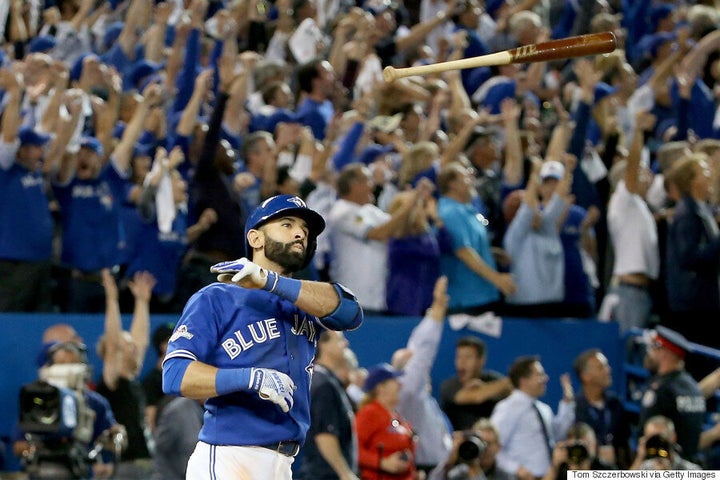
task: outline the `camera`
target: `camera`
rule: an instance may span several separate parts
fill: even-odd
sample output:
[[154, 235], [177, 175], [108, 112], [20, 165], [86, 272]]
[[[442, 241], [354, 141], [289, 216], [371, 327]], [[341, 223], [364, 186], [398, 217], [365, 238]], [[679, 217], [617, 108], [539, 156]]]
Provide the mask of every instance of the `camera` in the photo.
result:
[[663, 436], [657, 434], [648, 438], [645, 445], [646, 447], [646, 459], [661, 458], [669, 458], [673, 447], [669, 440]]
[[77, 478], [87, 475], [87, 462], [88, 448], [93, 436], [94, 411], [87, 405], [83, 392], [88, 373], [87, 364], [77, 364], [58, 364], [40, 368], [40, 380], [22, 386], [19, 393], [19, 427], [31, 447], [32, 454], [24, 459], [28, 472], [44, 479], [43, 472], [48, 470], [47, 465], [61, 465]]
[[589, 452], [586, 446], [583, 442], [579, 441], [574, 441], [566, 446], [567, 456], [569, 464], [577, 465], [585, 461], [589, 458]]
[[471, 463], [480, 457], [486, 449], [486, 444], [476, 432], [472, 431], [463, 432], [463, 441], [459, 444], [457, 454], [459, 461], [463, 463]]

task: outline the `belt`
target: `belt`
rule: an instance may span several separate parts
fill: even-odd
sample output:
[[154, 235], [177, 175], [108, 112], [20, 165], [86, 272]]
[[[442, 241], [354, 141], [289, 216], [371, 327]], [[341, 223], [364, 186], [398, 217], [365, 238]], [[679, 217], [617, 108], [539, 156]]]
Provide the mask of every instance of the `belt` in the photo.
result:
[[281, 441], [273, 444], [259, 445], [263, 448], [266, 448], [287, 456], [295, 457], [299, 453], [300, 447], [300, 443], [295, 441]]
[[646, 291], [650, 288], [649, 287], [644, 285], [636, 284], [624, 281], [619, 281], [619, 285], [626, 287], [628, 287], [639, 290]]

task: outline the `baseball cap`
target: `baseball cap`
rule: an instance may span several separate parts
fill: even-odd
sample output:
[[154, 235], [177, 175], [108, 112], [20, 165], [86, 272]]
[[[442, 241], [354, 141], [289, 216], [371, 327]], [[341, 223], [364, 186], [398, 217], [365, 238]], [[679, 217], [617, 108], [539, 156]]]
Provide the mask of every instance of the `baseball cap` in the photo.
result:
[[404, 374], [402, 371], [396, 369], [388, 363], [381, 363], [370, 368], [364, 384], [363, 389], [366, 393], [371, 391], [380, 384], [390, 379], [396, 378]]
[[681, 334], [664, 326], [659, 325], [653, 330], [649, 331], [645, 339], [645, 343], [656, 348], [664, 348], [670, 351], [679, 357], [684, 358], [687, 353], [693, 350], [690, 342]]
[[94, 57], [99, 60], [98, 56], [92, 53], [83, 53], [77, 58], [71, 67], [69, 73], [70, 80], [75, 81], [79, 81], [83, 71], [84, 63], [85, 58]]
[[35, 37], [28, 43], [28, 47], [29, 53], [46, 52], [50, 50], [56, 46], [57, 42], [54, 36], [48, 35], [40, 35]]
[[326, 223], [322, 216], [314, 210], [308, 207], [306, 203], [299, 197], [292, 195], [283, 194], [271, 197], [260, 203], [250, 215], [247, 220], [245, 226], [245, 245], [246, 255], [251, 261], [253, 250], [247, 239], [249, 231], [258, 228], [264, 224], [276, 218], [283, 216], [296, 216], [306, 221], [309, 230], [308, 237], [308, 244], [304, 268], [310, 262], [317, 248], [317, 237], [325, 229]]
[[677, 35], [673, 32], [662, 32], [644, 37], [640, 40], [639, 50], [643, 52], [646, 58], [651, 58], [656, 56], [659, 48], [664, 44], [675, 40]]
[[611, 95], [617, 92], [617, 88], [610, 85], [605, 82], [598, 82], [594, 89], [594, 104], [598, 103], [604, 98], [609, 95]]
[[133, 89], [142, 90], [143, 86], [147, 84], [146, 79], [153, 76], [164, 67], [161, 63], [153, 62], [146, 60], [141, 60], [132, 66], [127, 75], [125, 85], [126, 89]]
[[384, 146], [380, 145], [374, 144], [365, 148], [357, 157], [356, 161], [368, 165], [375, 161], [379, 156], [392, 152], [394, 149], [394, 145], [386, 145]]
[[485, 4], [485, 10], [487, 14], [494, 18], [497, 11], [499, 9], [505, 4], [505, 0], [487, 0]]
[[541, 180], [549, 179], [550, 178], [559, 180], [563, 177], [565, 173], [565, 169], [564, 165], [560, 162], [555, 160], [551, 160], [544, 163], [540, 170], [540, 176]]
[[386, 133], [390, 133], [397, 129], [402, 119], [403, 113], [398, 113], [392, 116], [380, 115], [375, 117], [368, 121], [367, 125], [371, 127]]
[[85, 148], [91, 149], [95, 153], [101, 157], [104, 156], [104, 149], [102, 144], [96, 137], [90, 136], [85, 136], [81, 138], [80, 147]]
[[21, 127], [18, 133], [18, 137], [22, 146], [26, 145], [37, 146], [43, 146], [51, 139], [50, 135], [43, 133], [39, 132], [28, 126], [23, 126], [25, 127]]
[[665, 4], [658, 5], [651, 8], [648, 14], [649, 30], [651, 32], [656, 32], [659, 22], [665, 19], [673, 13], [676, 9], [675, 5], [665, 3]]

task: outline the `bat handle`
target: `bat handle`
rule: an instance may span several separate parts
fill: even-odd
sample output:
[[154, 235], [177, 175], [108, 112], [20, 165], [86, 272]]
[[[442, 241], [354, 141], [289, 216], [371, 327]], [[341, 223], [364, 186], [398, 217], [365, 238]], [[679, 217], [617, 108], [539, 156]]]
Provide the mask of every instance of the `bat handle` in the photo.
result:
[[383, 78], [385, 82], [390, 83], [397, 79], [398, 77], [396, 69], [392, 66], [386, 66], [383, 70], [382, 72]]

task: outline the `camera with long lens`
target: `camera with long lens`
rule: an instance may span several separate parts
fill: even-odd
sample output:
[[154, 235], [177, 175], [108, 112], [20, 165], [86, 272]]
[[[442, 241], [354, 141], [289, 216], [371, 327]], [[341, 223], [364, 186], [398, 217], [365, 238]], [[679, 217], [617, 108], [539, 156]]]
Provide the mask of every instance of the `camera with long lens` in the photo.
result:
[[[40, 369], [40, 379], [21, 387], [19, 394], [19, 427], [31, 447], [29, 456], [24, 459], [27, 471], [36, 478], [81, 478], [87, 474], [88, 448], [93, 436], [94, 412], [86, 403], [83, 391], [89, 373], [87, 365], [81, 363], [46, 366]], [[63, 476], [63, 471], [68, 474]]]
[[582, 463], [586, 461], [589, 457], [589, 452], [586, 446], [583, 442], [579, 441], [575, 441], [566, 445], [568, 463], [573, 465], [577, 465]]
[[646, 452], [645, 459], [661, 458], [669, 458], [672, 451], [672, 445], [670, 441], [662, 435], [657, 434], [650, 437], [646, 440], [645, 448]]
[[459, 445], [457, 452], [458, 460], [463, 463], [471, 463], [478, 459], [482, 455], [486, 448], [486, 444], [476, 432], [472, 431], [463, 432], [463, 439]]

